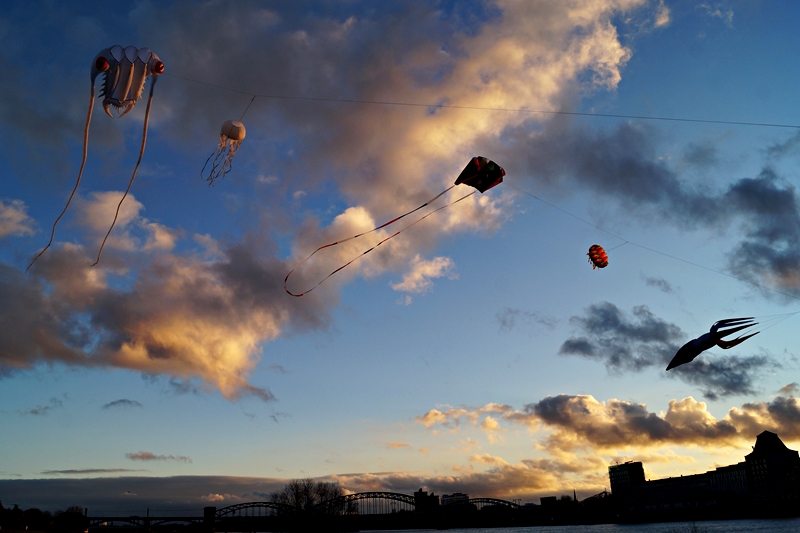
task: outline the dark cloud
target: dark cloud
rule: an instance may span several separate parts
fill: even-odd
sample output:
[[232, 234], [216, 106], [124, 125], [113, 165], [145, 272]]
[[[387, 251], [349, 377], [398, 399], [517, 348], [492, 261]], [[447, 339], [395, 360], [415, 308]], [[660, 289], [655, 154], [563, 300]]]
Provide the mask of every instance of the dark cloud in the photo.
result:
[[102, 406], [102, 409], [121, 408], [142, 407], [141, 403], [137, 401], [128, 399], [120, 399], [108, 403]]
[[59, 409], [63, 407], [63, 402], [56, 398], [50, 398], [48, 405], [40, 405], [33, 408], [22, 411], [19, 413], [25, 415], [41, 416], [48, 415], [54, 410]]
[[79, 502], [81, 506], [89, 508], [90, 514], [100, 514], [111, 511], [119, 511], [137, 514], [144, 508], [196, 509], [198, 515], [202, 515], [202, 508], [209, 504], [202, 497], [207, 494], [242, 494], [260, 491], [267, 494], [282, 488], [287, 480], [268, 478], [216, 476], [183, 476], [161, 477], [128, 476], [123, 477], [109, 477], [64, 479], [6, 480], [0, 480], [0, 494], [13, 494], [16, 502], [23, 508], [35, 507], [53, 511], [66, 508]]
[[781, 368], [779, 364], [766, 355], [753, 355], [755, 356], [713, 358], [699, 357], [690, 364], [680, 366], [670, 370], [670, 378], [673, 372], [681, 379], [686, 382], [700, 387], [703, 395], [710, 400], [715, 400], [733, 394], [752, 394], [756, 392], [754, 385], [755, 377], [767, 369]]
[[782, 158], [787, 156], [800, 154], [800, 133], [796, 133], [795, 135], [782, 142], [776, 142], [772, 144], [765, 149], [765, 154], [768, 158], [773, 160]]
[[277, 364], [271, 364], [266, 366], [266, 368], [280, 374], [286, 374], [288, 373], [285, 368], [281, 365]]
[[716, 147], [712, 143], [708, 142], [699, 143], [689, 142], [683, 155], [683, 160], [690, 165], [703, 168], [715, 166], [719, 161]]
[[188, 463], [192, 463], [192, 459], [186, 456], [164, 455], [165, 454], [157, 455], [150, 452], [141, 451], [134, 453], [129, 452], [124, 455], [130, 460], [149, 461], [175, 461]]
[[[537, 185], [548, 184], [561, 190], [574, 187], [612, 201], [607, 208], [620, 207], [629, 216], [666, 221], [681, 229], [720, 229], [741, 227], [744, 235], [728, 256], [728, 269], [735, 276], [788, 294], [794, 298], [800, 297], [800, 205], [794, 186], [781, 177], [771, 165], [771, 160], [796, 152], [800, 134], [782, 143], [775, 143], [766, 150], [767, 162], [755, 177], [744, 177], [715, 189], [713, 183], [681, 176], [669, 159], [659, 152], [659, 130], [648, 124], [624, 123], [611, 130], [599, 130], [573, 124], [569, 119], [556, 118], [539, 133], [532, 135], [529, 124], [507, 131], [503, 144], [495, 143], [497, 157], [519, 173], [537, 181]], [[714, 144], [691, 144], [686, 149], [685, 161], [697, 169], [713, 165], [717, 156]]]
[[662, 217], [681, 227], [694, 228], [701, 224], [713, 224], [720, 220], [719, 200], [704, 190], [687, 186], [666, 160], [660, 157], [658, 146], [658, 131], [649, 125], [643, 124], [625, 123], [612, 130], [597, 130], [575, 125], [566, 120], [555, 119], [540, 134], [532, 136], [527, 127], [508, 133], [513, 142], [498, 147], [507, 161], [523, 175], [554, 185], [570, 186], [577, 182], [580, 188], [618, 201], [629, 214], [651, 216], [654, 209]]
[[79, 469], [57, 470], [50, 470], [42, 471], [40, 475], [80, 475], [103, 474], [115, 473], [138, 472], [146, 471], [147, 470], [137, 469], [113, 468], [115, 469]]
[[645, 281], [646, 285], [657, 288], [661, 291], [667, 294], [671, 294], [675, 293], [675, 288], [666, 280], [662, 278], [659, 278], [642, 276], [643, 280]]
[[680, 346], [674, 342], [681, 339], [682, 333], [679, 327], [656, 317], [646, 306], [634, 306], [632, 318], [609, 302], [590, 305], [583, 317], [574, 316], [570, 320], [586, 337], [570, 338], [562, 344], [559, 353], [565, 355], [578, 355], [604, 362], [609, 370], [615, 372], [630, 370], [638, 371], [654, 365], [666, 365]]
[[[582, 335], [570, 338], [563, 342], [559, 350], [560, 355], [575, 355], [602, 362], [606, 365], [609, 372], [639, 371], [652, 367], [664, 369], [680, 347], [690, 339], [679, 327], [655, 316], [646, 306], [635, 306], [630, 316], [609, 302], [602, 302], [588, 307], [584, 316], [571, 317], [570, 322], [576, 326]], [[770, 358], [764, 355], [740, 357], [715, 357], [706, 352], [689, 364], [672, 369], [667, 377], [677, 378], [700, 387], [704, 396], [713, 400], [735, 394], [748, 394], [755, 392], [754, 383], [759, 374], [765, 370], [779, 366]]]
[[731, 209], [736, 211], [743, 220], [744, 238], [729, 255], [729, 264], [734, 274], [760, 284], [773, 287], [794, 298], [800, 297], [800, 272], [797, 267], [800, 262], [800, 206], [794, 187], [780, 178], [772, 168], [764, 168], [757, 177], [743, 179], [731, 186], [724, 197]]
[[554, 318], [543, 315], [539, 313], [505, 307], [501, 312], [496, 313], [495, 317], [500, 325], [500, 331], [509, 331], [517, 325], [518, 320], [529, 326], [536, 324], [543, 325], [551, 329], [555, 327], [557, 322]]

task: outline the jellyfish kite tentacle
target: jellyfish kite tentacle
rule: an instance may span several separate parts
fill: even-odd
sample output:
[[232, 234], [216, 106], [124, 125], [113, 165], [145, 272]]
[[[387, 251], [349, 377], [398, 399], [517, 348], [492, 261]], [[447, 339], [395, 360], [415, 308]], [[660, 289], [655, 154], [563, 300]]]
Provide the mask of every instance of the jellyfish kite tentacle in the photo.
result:
[[[201, 175], [209, 182], [209, 186], [213, 186], [216, 179], [223, 178], [232, 168], [232, 160], [242, 143], [246, 135], [246, 128], [242, 122], [235, 120], [229, 120], [222, 124], [220, 135], [220, 141], [215, 151], [207, 159], [201, 171]], [[204, 176], [205, 169], [213, 158], [210, 171], [207, 177]]]

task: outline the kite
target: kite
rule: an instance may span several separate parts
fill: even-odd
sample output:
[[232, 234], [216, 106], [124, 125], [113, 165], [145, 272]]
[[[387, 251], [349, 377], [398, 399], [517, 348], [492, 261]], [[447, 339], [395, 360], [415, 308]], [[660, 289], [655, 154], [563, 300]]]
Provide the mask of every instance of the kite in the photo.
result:
[[[385, 242], [391, 239], [435, 213], [443, 209], [459, 202], [473, 195], [478, 191], [483, 193], [501, 183], [505, 174], [505, 170], [493, 161], [481, 156], [476, 156], [471, 159], [464, 169], [459, 175], [454, 184], [418, 207], [383, 224], [365, 232], [331, 243], [321, 246], [315, 250], [288, 273], [284, 280], [284, 289], [287, 294], [296, 297], [300, 297], [310, 292], [336, 273], [373, 250]], [[477, 189], [457, 199], [432, 211], [371, 247], [348, 262], [333, 271], [311, 288], [301, 293], [292, 293], [287, 286], [289, 277], [309, 259], [322, 249], [338, 245], [384, 228], [417, 211], [431, 204], [446, 193], [460, 184], [467, 185]]]
[[[715, 345], [723, 349], [729, 349], [760, 333], [760, 331], [745, 335], [741, 335], [735, 339], [731, 340], [724, 340], [723, 337], [756, 325], [759, 323], [754, 321], [754, 317], [741, 318], [724, 319], [714, 323], [709, 332], [696, 339], [690, 341], [680, 348], [667, 367], [667, 371], [671, 369], [690, 362], [703, 352], [715, 346]], [[722, 331], [718, 328], [731, 327]]]
[[209, 186], [213, 185], [215, 179], [222, 178], [232, 169], [232, 159], [241, 145], [246, 135], [246, 129], [242, 122], [235, 120], [229, 120], [222, 124], [220, 135], [220, 141], [215, 151], [208, 158], [201, 171], [202, 176], [209, 162], [213, 159], [209, 175], [205, 179], [209, 182]]
[[606, 252], [602, 246], [595, 244], [589, 248], [589, 252], [585, 255], [589, 256], [589, 262], [593, 264], [592, 269], [601, 268], [605, 268], [608, 264], [608, 256]]
[[103, 107], [107, 115], [114, 118], [109, 108], [114, 107], [119, 118], [130, 112], [141, 97], [146, 80], [152, 76], [153, 80], [151, 84], [144, 120], [142, 141], [137, 162], [126, 190], [118, 204], [114, 218], [101, 246], [93, 266], [98, 263], [105, 244], [117, 220], [122, 203], [127, 196], [134, 180], [142, 159], [146, 143], [149, 119], [154, 87], [158, 76], [164, 72], [165, 67], [156, 54], [147, 48], [138, 49], [132, 45], [125, 48], [115, 45], [99, 52], [95, 58], [91, 68], [91, 80], [90, 99], [87, 117], [84, 129], [83, 154], [77, 180], [64, 208], [53, 224], [50, 240], [45, 248], [35, 257], [26, 270], [50, 247], [53, 241], [57, 224], [67, 210], [79, 185], [87, 158], [89, 130], [95, 98], [95, 81], [98, 75], [105, 74], [100, 96], [103, 96]]

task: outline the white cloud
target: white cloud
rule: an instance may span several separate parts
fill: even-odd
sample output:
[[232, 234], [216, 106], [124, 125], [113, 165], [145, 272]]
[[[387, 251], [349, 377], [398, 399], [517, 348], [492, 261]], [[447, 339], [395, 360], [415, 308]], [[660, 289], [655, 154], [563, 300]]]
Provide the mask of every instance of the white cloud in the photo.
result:
[[9, 235], [16, 236], [25, 236], [34, 234], [33, 225], [33, 219], [27, 215], [27, 207], [23, 201], [19, 200], [11, 200], [8, 203], [0, 199], [0, 239]]
[[444, 257], [436, 257], [431, 260], [424, 260], [417, 254], [411, 262], [411, 269], [403, 277], [402, 282], [389, 284], [393, 289], [397, 291], [413, 293], [419, 294], [427, 292], [432, 289], [433, 285], [432, 279], [438, 278], [446, 276], [450, 279], [455, 279], [457, 276], [452, 271], [454, 264], [450, 258]]
[[664, 0], [660, 0], [656, 12], [655, 18], [654, 27], [661, 27], [665, 26], [669, 24], [671, 20], [670, 16], [671, 14], [670, 10], [665, 4]]

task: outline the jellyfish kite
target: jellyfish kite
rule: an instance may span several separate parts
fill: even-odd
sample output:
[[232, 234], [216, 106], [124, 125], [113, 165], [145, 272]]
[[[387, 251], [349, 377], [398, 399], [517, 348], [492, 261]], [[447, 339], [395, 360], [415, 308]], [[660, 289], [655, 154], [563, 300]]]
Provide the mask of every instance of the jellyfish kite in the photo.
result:
[[[690, 341], [680, 348], [667, 367], [667, 371], [671, 369], [690, 362], [703, 352], [715, 346], [725, 349], [729, 349], [760, 333], [760, 331], [740, 336], [731, 340], [726, 340], [722, 338], [758, 324], [753, 317], [741, 318], [724, 319], [714, 323], [708, 333]], [[724, 327], [730, 329], [719, 330]]]
[[216, 150], [208, 158], [201, 171], [202, 176], [210, 160], [212, 165], [209, 175], [205, 179], [209, 182], [209, 186], [213, 185], [215, 180], [223, 177], [231, 170], [233, 158], [245, 138], [246, 130], [242, 122], [235, 120], [229, 120], [222, 124], [220, 135], [220, 140]]
[[[472, 158], [456, 179], [455, 183], [420, 206], [383, 224], [365, 232], [331, 243], [319, 247], [296, 266], [286, 276], [284, 282], [284, 291], [291, 296], [300, 297], [310, 292], [336, 273], [373, 250], [385, 242], [391, 239], [435, 213], [461, 201], [473, 195], [478, 191], [482, 193], [500, 184], [506, 174], [504, 169], [496, 163], [482, 156], [477, 156]], [[431, 204], [446, 193], [460, 184], [468, 185], [476, 189], [461, 197], [449, 203], [434, 210], [382, 240], [348, 262], [333, 271], [311, 288], [301, 293], [292, 293], [287, 286], [289, 277], [316, 253], [325, 248], [332, 247], [373, 232], [388, 226], [413, 213]]]
[[608, 255], [602, 246], [595, 244], [590, 247], [589, 252], [585, 255], [589, 256], [589, 262], [592, 263], [592, 269], [605, 268], [609, 263], [608, 259]]
[[79, 185], [87, 158], [89, 130], [95, 99], [95, 79], [102, 73], [104, 77], [100, 96], [103, 96], [103, 107], [107, 115], [114, 118], [109, 108], [114, 107], [119, 118], [131, 111], [141, 97], [147, 78], [152, 77], [148, 101], [145, 113], [142, 140], [138, 158], [127, 188], [118, 205], [111, 225], [102, 243], [95, 262], [92, 266], [98, 263], [105, 244], [117, 220], [122, 203], [127, 196], [134, 180], [142, 159], [146, 143], [149, 119], [154, 87], [158, 76], [164, 72], [165, 67], [156, 54], [149, 49], [130, 46], [123, 48], [119, 44], [99, 51], [92, 64], [90, 74], [91, 82], [89, 106], [84, 131], [83, 154], [77, 180], [64, 208], [53, 224], [50, 240], [44, 249], [35, 257], [26, 270], [52, 245], [57, 225], [69, 206]]

